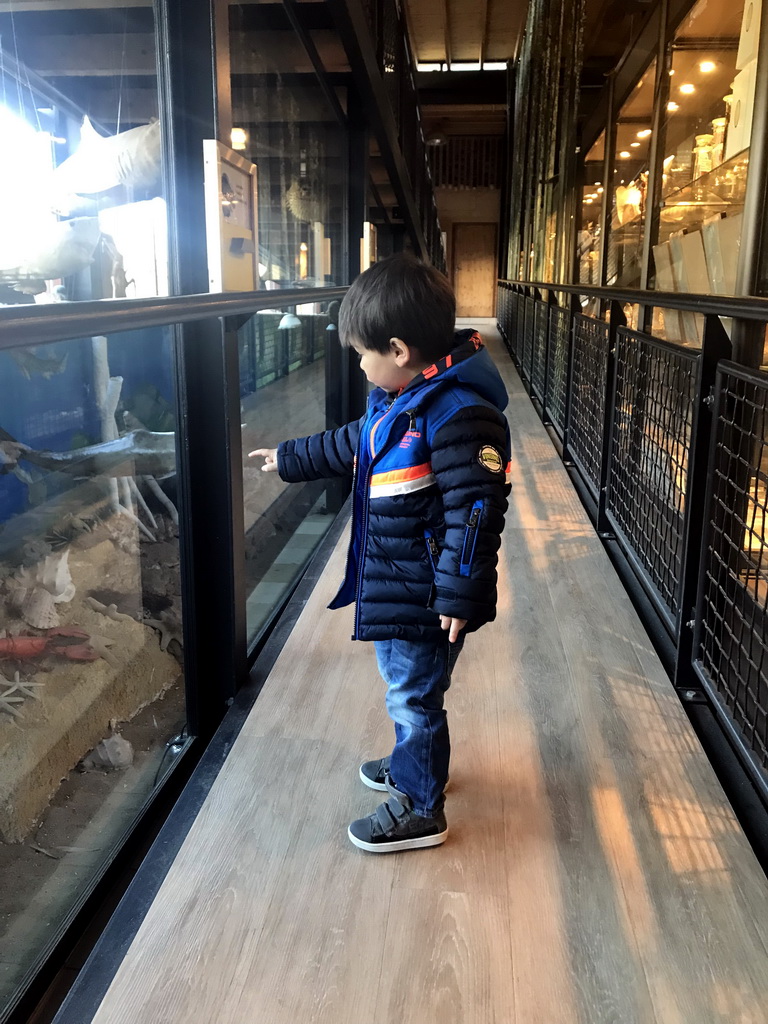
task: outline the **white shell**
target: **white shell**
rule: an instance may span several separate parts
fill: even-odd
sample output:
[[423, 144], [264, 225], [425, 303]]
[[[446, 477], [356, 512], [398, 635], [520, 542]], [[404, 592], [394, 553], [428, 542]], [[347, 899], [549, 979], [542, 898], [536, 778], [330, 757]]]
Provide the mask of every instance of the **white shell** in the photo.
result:
[[39, 568], [39, 580], [45, 589], [51, 593], [57, 603], [71, 601], [75, 593], [75, 588], [68, 565], [69, 549], [67, 548], [62, 554], [49, 554]]
[[27, 624], [38, 629], [47, 629], [60, 625], [60, 620], [55, 605], [55, 597], [44, 588], [39, 586], [27, 592], [21, 606], [21, 614]]

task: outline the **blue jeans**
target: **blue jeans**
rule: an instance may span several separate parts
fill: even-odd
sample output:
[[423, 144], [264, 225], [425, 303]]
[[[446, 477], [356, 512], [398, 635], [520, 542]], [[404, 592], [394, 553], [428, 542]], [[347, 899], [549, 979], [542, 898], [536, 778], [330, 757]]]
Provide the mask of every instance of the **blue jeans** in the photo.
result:
[[396, 742], [391, 755], [390, 773], [395, 787], [410, 797], [415, 813], [431, 817], [441, 810], [444, 802], [443, 791], [448, 777], [450, 744], [446, 713], [443, 706], [445, 693], [450, 686], [452, 670], [463, 646], [463, 636], [451, 645], [446, 637], [437, 642], [419, 642], [395, 639], [374, 642], [380, 672], [387, 685], [386, 706], [395, 727]]

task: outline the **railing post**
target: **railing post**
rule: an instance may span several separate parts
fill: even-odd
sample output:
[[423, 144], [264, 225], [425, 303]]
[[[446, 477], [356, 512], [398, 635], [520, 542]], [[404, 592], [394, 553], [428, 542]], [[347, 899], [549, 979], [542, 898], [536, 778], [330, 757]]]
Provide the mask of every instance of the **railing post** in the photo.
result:
[[613, 427], [617, 387], [616, 372], [616, 352], [619, 327], [626, 326], [627, 320], [620, 302], [612, 300], [609, 305], [609, 342], [606, 371], [606, 386], [603, 433], [603, 442], [597, 516], [597, 532], [600, 537], [607, 539], [613, 536], [607, 516], [608, 479], [609, 479]]
[[731, 356], [731, 342], [718, 317], [707, 314], [705, 321], [695, 408], [692, 427], [685, 500], [685, 523], [683, 541], [684, 558], [676, 633], [676, 660], [674, 676], [674, 687], [684, 690], [697, 688], [693, 666], [696, 602], [703, 562], [702, 544], [705, 527], [707, 485], [713, 422], [715, 384], [718, 362]]

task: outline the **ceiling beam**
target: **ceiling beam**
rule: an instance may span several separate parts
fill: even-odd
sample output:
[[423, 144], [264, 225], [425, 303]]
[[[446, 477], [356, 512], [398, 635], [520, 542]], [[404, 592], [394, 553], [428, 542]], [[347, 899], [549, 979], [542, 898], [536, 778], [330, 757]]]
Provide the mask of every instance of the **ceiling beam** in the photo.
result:
[[446, 61], [449, 71], [452, 61], [450, 23], [449, 6], [450, 0], [443, 0], [444, 26], [445, 51], [446, 57]]
[[489, 5], [488, 0], [482, 0], [480, 12], [481, 38], [479, 52], [479, 61], [481, 71], [485, 60], [485, 55], [487, 46], [488, 26], [488, 12]]

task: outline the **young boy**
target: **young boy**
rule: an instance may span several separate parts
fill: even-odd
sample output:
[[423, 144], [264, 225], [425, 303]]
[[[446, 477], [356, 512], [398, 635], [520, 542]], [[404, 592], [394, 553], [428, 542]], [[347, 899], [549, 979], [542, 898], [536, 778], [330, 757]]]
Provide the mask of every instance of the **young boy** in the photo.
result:
[[379, 669], [387, 685], [386, 706], [396, 730], [392, 754], [360, 765], [360, 779], [369, 787], [389, 794], [373, 815], [350, 823], [348, 836], [357, 847], [377, 853], [440, 845], [447, 837], [443, 792], [448, 779], [450, 744], [443, 699], [466, 634], [495, 618], [497, 556], [508, 496], [509, 431], [503, 412], [508, 399], [502, 380], [475, 331], [455, 331], [455, 299], [445, 276], [409, 255], [397, 255], [374, 265], [353, 282], [338, 313], [340, 341], [356, 350], [364, 373], [373, 386], [366, 413], [359, 422], [249, 453], [266, 459], [262, 468], [292, 482], [353, 474], [352, 532], [344, 582], [329, 608], [355, 604], [354, 639], [374, 641]]

